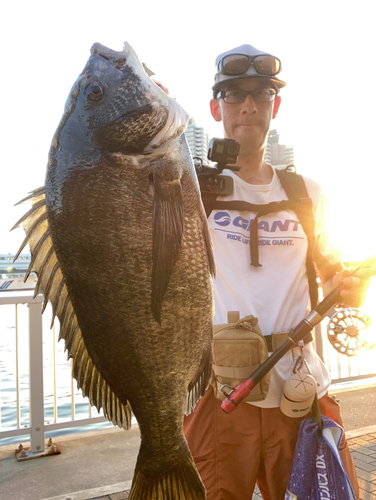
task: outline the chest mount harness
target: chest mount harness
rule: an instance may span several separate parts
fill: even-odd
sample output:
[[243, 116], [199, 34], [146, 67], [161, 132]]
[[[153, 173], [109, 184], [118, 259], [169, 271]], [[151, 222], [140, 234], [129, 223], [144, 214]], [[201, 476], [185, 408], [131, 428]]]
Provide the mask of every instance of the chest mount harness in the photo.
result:
[[318, 304], [318, 288], [316, 272], [313, 261], [313, 252], [315, 244], [315, 236], [314, 231], [315, 223], [313, 211], [313, 204], [306, 187], [303, 177], [295, 172], [290, 166], [285, 169], [275, 169], [279, 179], [288, 199], [261, 205], [236, 200], [228, 201], [217, 200], [217, 194], [202, 192], [202, 199], [205, 209], [208, 218], [213, 210], [228, 210], [247, 211], [257, 214], [250, 225], [250, 251], [251, 265], [255, 267], [262, 267], [259, 261], [258, 234], [258, 226], [259, 218], [268, 214], [288, 210], [293, 210], [297, 216], [307, 237], [308, 245], [306, 259], [306, 266], [311, 306], [312, 310]]

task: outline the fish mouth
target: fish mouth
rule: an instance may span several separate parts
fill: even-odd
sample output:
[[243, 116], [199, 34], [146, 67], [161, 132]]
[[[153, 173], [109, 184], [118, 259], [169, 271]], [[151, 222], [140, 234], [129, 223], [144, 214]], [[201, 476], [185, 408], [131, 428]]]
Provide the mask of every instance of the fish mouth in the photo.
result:
[[98, 55], [107, 61], [115, 68], [119, 70], [123, 70], [126, 66], [130, 66], [134, 69], [136, 73], [145, 72], [149, 76], [154, 73], [150, 70], [145, 68], [145, 65], [140, 62], [133, 48], [128, 42], [124, 42], [122, 51], [116, 51], [105, 46], [97, 42], [92, 45], [91, 50], [91, 55]]
[[98, 55], [102, 57], [115, 67], [115, 68], [120, 70], [128, 64], [128, 56], [131, 48], [130, 45], [125, 42], [123, 51], [115, 51], [97, 42], [92, 45], [91, 50], [91, 55]]
[[146, 112], [150, 111], [153, 108], [158, 104], [161, 104], [153, 100], [153, 102], [146, 103], [146, 104], [128, 111], [121, 116], [118, 121], [121, 121], [129, 117], [135, 116], [142, 115]]

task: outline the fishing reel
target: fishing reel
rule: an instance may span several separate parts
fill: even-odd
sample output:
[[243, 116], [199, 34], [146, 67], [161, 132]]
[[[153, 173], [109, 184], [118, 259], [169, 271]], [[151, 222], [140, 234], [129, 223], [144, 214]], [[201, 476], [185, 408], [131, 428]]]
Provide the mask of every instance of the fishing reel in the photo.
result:
[[374, 333], [369, 330], [372, 322], [369, 316], [359, 309], [353, 308], [343, 308], [337, 310], [330, 318], [327, 327], [327, 333], [328, 339], [331, 344], [340, 354], [344, 354], [350, 357], [359, 355], [362, 350], [372, 350], [376, 345]]

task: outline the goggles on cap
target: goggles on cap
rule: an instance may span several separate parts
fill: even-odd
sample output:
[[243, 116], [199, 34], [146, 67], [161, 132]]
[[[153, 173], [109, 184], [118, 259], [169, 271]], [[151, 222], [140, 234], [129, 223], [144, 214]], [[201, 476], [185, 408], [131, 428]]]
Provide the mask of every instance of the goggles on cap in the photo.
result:
[[252, 64], [258, 74], [266, 76], [276, 76], [281, 70], [281, 62], [277, 57], [267, 54], [263, 54], [254, 56], [250, 56], [243, 54], [231, 54], [222, 58], [217, 65], [218, 73], [221, 73], [225, 75], [240, 75], [246, 73]]

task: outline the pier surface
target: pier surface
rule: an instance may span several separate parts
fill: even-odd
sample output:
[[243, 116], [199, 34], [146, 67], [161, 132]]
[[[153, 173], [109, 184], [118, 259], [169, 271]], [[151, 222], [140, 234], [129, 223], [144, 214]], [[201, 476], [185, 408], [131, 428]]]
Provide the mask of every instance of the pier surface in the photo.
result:
[[[140, 441], [139, 431], [136, 425], [132, 430], [128, 432], [115, 428], [65, 435], [54, 438], [55, 443], [59, 448], [62, 454], [17, 463], [15, 456], [16, 445], [0, 446], [0, 500], [127, 500]], [[376, 500], [376, 385], [349, 390], [333, 390], [332, 392], [340, 402], [348, 441], [357, 470], [361, 491], [360, 500]], [[252, 499], [260, 500], [260, 495], [256, 491]]]

